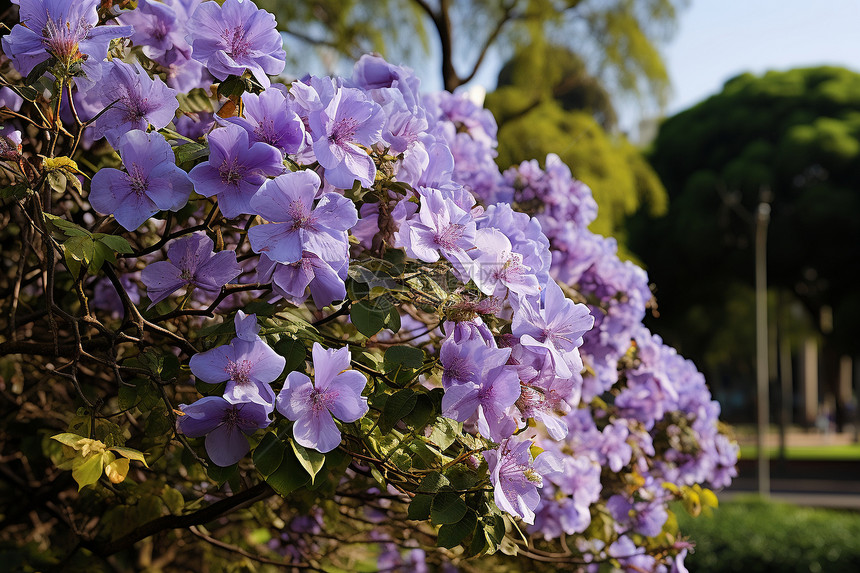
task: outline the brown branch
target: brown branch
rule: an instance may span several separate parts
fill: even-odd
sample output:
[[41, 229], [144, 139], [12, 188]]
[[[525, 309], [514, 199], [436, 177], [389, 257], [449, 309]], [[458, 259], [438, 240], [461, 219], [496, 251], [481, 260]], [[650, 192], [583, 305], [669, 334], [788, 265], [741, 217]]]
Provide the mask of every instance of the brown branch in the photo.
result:
[[196, 525], [203, 525], [238, 509], [270, 497], [276, 492], [265, 482], [261, 482], [250, 488], [189, 514], [177, 516], [173, 515], [162, 516], [144, 524], [115, 541], [94, 539], [82, 541], [81, 546], [103, 557], [112, 555], [130, 548], [136, 543], [146, 538], [161, 532], [174, 529], [186, 529]]

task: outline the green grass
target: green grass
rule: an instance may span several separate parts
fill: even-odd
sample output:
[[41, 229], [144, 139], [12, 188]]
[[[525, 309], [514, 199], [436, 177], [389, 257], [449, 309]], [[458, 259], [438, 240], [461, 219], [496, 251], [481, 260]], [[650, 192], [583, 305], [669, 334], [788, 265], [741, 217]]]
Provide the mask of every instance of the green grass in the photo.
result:
[[[847, 445], [828, 445], [791, 447], [787, 448], [786, 455], [788, 459], [833, 460], [860, 460], [860, 444], [849, 444]], [[745, 446], [740, 449], [742, 459], [755, 459], [757, 456], [757, 448], [754, 446]], [[779, 459], [779, 448], [769, 448], [768, 452], [770, 459]]]
[[854, 512], [796, 507], [788, 504], [768, 502], [750, 497], [720, 504], [711, 517], [701, 516], [692, 519], [680, 506], [676, 510], [681, 531], [695, 542], [697, 548], [685, 561], [690, 573], [855, 573], [860, 569], [860, 514]]

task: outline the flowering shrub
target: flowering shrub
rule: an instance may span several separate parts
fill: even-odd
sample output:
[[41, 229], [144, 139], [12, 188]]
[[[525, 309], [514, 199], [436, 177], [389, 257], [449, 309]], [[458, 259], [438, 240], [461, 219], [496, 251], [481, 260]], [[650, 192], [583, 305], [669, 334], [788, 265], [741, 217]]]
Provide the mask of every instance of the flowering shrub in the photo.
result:
[[[680, 498], [692, 514], [717, 502], [708, 487], [724, 487], [733, 477], [738, 449], [722, 428], [702, 374], [641, 325], [652, 297], [644, 270], [618, 259], [615, 242], [587, 230], [598, 209], [590, 193], [554, 155], [500, 172], [494, 163], [495, 123], [489, 112], [452, 93], [422, 94], [414, 73], [369, 54], [358, 60], [351, 77], [284, 80], [284, 55], [273, 17], [248, 0], [137, 2], [20, 0], [20, 21], [2, 39], [3, 276], [7, 311], [0, 363], [7, 398], [22, 408], [9, 416], [34, 427], [39, 446], [5, 435], [4, 457], [22, 448], [24, 480], [7, 479], [19, 495], [60, 487], [67, 468], [81, 493], [61, 498], [77, 512], [69, 527], [76, 543], [57, 549], [56, 560], [129, 553], [134, 544], [156, 534], [166, 541], [188, 530], [214, 547], [260, 561], [316, 569], [375, 559], [381, 568], [472, 567], [471, 557], [498, 553], [548, 563], [645, 571], [680, 571], [688, 548], [667, 505]], [[50, 535], [63, 535], [62, 519]]]

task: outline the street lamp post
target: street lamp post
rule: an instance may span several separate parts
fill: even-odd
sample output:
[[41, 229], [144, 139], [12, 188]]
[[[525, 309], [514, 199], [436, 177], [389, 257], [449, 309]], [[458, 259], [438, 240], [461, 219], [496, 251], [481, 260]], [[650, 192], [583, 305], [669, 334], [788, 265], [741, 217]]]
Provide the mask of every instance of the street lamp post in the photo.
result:
[[758, 206], [755, 222], [755, 275], [756, 319], [756, 368], [757, 390], [757, 413], [758, 429], [757, 438], [758, 460], [758, 491], [761, 496], [768, 497], [770, 493], [770, 474], [769, 459], [766, 448], [766, 439], [768, 432], [769, 404], [768, 347], [766, 249], [767, 229], [770, 217], [770, 204], [763, 201]]

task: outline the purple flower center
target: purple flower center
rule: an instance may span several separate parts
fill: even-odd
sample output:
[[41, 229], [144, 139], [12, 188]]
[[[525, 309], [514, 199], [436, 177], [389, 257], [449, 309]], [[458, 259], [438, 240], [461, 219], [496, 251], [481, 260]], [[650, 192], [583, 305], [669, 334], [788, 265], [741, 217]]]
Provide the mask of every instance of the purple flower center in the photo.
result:
[[444, 375], [454, 380], [461, 381], [469, 381], [476, 375], [472, 366], [466, 358], [457, 357], [452, 360], [450, 364], [444, 367]]
[[542, 481], [541, 476], [534, 471], [530, 465], [522, 464], [514, 460], [512, 456], [504, 457], [500, 462], [499, 475], [499, 482], [501, 483], [504, 494], [509, 499], [515, 499], [523, 493], [523, 487], [530, 485], [542, 487]]
[[541, 331], [542, 342], [548, 342], [558, 349], [564, 350], [563, 344], [567, 346], [571, 345], [573, 341], [567, 336], [555, 331], [548, 326]]
[[79, 41], [86, 38], [92, 26], [82, 17], [74, 28], [71, 23], [62, 23], [49, 18], [42, 32], [43, 38], [42, 42], [48, 52], [67, 65], [77, 59], [85, 57], [79, 51]]
[[244, 27], [240, 25], [230, 29], [225, 30], [222, 36], [228, 48], [227, 52], [233, 59], [242, 58], [248, 55], [251, 51], [250, 44], [245, 37]]
[[506, 279], [524, 274], [526, 267], [522, 263], [522, 256], [518, 253], [514, 253], [507, 251], [502, 254], [502, 259], [505, 261], [500, 269], [494, 273], [495, 277], [493, 278], [508, 280]]
[[227, 366], [225, 367], [225, 371], [233, 381], [240, 385], [247, 385], [251, 383], [250, 376], [250, 371], [252, 366], [251, 362], [247, 360], [243, 360], [235, 362], [228, 360]]
[[459, 248], [457, 244], [461, 239], [464, 233], [465, 226], [460, 224], [451, 224], [446, 228], [433, 234], [433, 239], [434, 243], [444, 250], [455, 250]]
[[544, 397], [540, 391], [530, 386], [522, 385], [521, 383], [521, 393], [516, 402], [517, 407], [525, 418], [529, 418], [533, 417], [536, 411], [543, 405]]
[[316, 221], [311, 212], [304, 204], [301, 200], [297, 199], [290, 202], [288, 212], [293, 221], [292, 227], [294, 230], [303, 229], [313, 229]]
[[358, 126], [358, 121], [352, 118], [345, 118], [336, 122], [332, 129], [331, 133], [328, 138], [330, 142], [336, 145], [343, 145], [348, 142], [352, 141]]
[[263, 142], [274, 146], [279, 147], [279, 137], [275, 130], [274, 121], [268, 118], [265, 118], [257, 123], [253, 131], [257, 139]]
[[339, 394], [335, 391], [312, 388], [309, 394], [309, 397], [311, 404], [312, 411], [316, 414], [330, 410], [330, 406], [334, 403]]
[[126, 90], [126, 93], [120, 98], [120, 102], [125, 109], [125, 121], [128, 122], [136, 123], [144, 119], [152, 111], [153, 107], [146, 96], [142, 98], [136, 91]]
[[228, 159], [224, 159], [218, 169], [222, 182], [226, 185], [232, 185], [238, 187], [239, 183], [242, 179], [245, 171], [245, 166], [239, 163], [236, 158], [230, 158]]
[[141, 167], [134, 163], [127, 177], [131, 190], [139, 197], [145, 194], [148, 188], [148, 180]]
[[151, 33], [153, 38], [160, 42], [164, 40], [167, 36], [169, 32], [167, 25], [165, 21], [158, 19], [153, 28]]
[[236, 405], [224, 411], [223, 423], [231, 430], [240, 425], [249, 425], [247, 420], [242, 415], [242, 409], [243, 405]]

